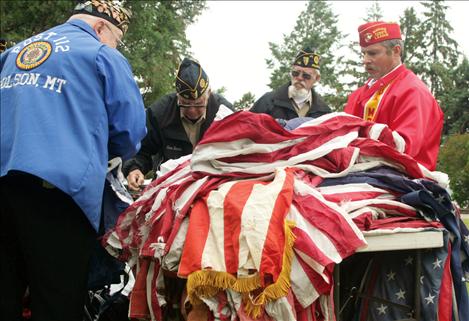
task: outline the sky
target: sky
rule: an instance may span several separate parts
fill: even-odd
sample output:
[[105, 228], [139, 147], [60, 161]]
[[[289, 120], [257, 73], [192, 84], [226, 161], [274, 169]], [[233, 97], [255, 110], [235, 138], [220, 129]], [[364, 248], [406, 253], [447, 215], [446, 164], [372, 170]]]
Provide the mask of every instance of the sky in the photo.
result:
[[[209, 77], [212, 89], [226, 88], [225, 97], [232, 102], [240, 99], [247, 92], [253, 93], [257, 99], [270, 89], [268, 87], [270, 72], [264, 60], [270, 56], [269, 42], [281, 44], [284, 36], [290, 34], [294, 27], [299, 14], [306, 9], [307, 2], [303, 1], [212, 1], [208, 0], [206, 9], [194, 24], [188, 27], [186, 34], [191, 43], [191, 50], [194, 58], [199, 61]], [[372, 1], [330, 1], [333, 13], [338, 15], [338, 27], [341, 32], [350, 36], [346, 40], [354, 40], [358, 37], [356, 29], [362, 23], [368, 9], [373, 3]], [[454, 30], [451, 37], [458, 42], [459, 49], [469, 58], [469, 22], [467, 16], [469, 9], [469, 1], [445, 1], [449, 8], [446, 13], [449, 21]], [[383, 14], [383, 21], [398, 21], [406, 8], [413, 6], [420, 18], [423, 7], [419, 1], [379, 1]]]

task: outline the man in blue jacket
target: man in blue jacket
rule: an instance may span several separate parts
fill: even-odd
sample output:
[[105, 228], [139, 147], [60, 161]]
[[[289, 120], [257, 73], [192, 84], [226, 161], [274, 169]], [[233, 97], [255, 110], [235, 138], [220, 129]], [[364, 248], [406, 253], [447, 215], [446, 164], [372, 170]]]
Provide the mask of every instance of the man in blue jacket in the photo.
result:
[[1, 54], [1, 151], [0, 185], [1, 199], [0, 259], [2, 292], [0, 303], [0, 320], [20, 320], [21, 300], [28, 285], [30, 290], [32, 315], [35, 320], [82, 320], [89, 259], [101, 218], [102, 198], [108, 160], [115, 157], [130, 158], [139, 150], [141, 140], [146, 134], [143, 102], [128, 62], [116, 49], [128, 27], [130, 12], [110, 0], [92, 0], [79, 3], [70, 19], [65, 23], [24, 40]]

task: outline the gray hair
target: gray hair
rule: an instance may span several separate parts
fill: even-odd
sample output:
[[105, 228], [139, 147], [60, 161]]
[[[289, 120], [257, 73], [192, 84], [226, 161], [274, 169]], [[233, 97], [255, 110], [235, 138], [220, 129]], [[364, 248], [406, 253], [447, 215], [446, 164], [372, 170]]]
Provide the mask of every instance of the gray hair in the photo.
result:
[[403, 57], [404, 47], [404, 41], [400, 39], [389, 39], [391, 40], [386, 40], [381, 42], [382, 45], [386, 47], [387, 51], [387, 52], [389, 55], [393, 47], [398, 46], [402, 47], [401, 48], [400, 56], [401, 58]]

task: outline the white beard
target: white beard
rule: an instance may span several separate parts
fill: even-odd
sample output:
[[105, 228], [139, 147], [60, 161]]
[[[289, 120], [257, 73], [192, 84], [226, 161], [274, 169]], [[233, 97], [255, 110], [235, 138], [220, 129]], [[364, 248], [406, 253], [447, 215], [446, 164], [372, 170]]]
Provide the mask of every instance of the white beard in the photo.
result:
[[300, 105], [304, 103], [309, 97], [309, 95], [310, 91], [304, 88], [298, 88], [293, 85], [290, 85], [288, 89], [289, 95], [294, 100], [297, 105]]

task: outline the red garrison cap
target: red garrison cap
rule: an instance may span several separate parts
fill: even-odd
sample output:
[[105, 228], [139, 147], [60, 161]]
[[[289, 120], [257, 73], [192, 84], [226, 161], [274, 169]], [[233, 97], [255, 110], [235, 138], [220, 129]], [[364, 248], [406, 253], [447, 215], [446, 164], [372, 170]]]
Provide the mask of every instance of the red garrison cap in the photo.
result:
[[366, 47], [373, 44], [387, 40], [396, 39], [402, 39], [399, 25], [396, 23], [390, 23], [380, 21], [376, 22], [369, 22], [358, 27], [359, 36], [360, 42], [360, 47]]

